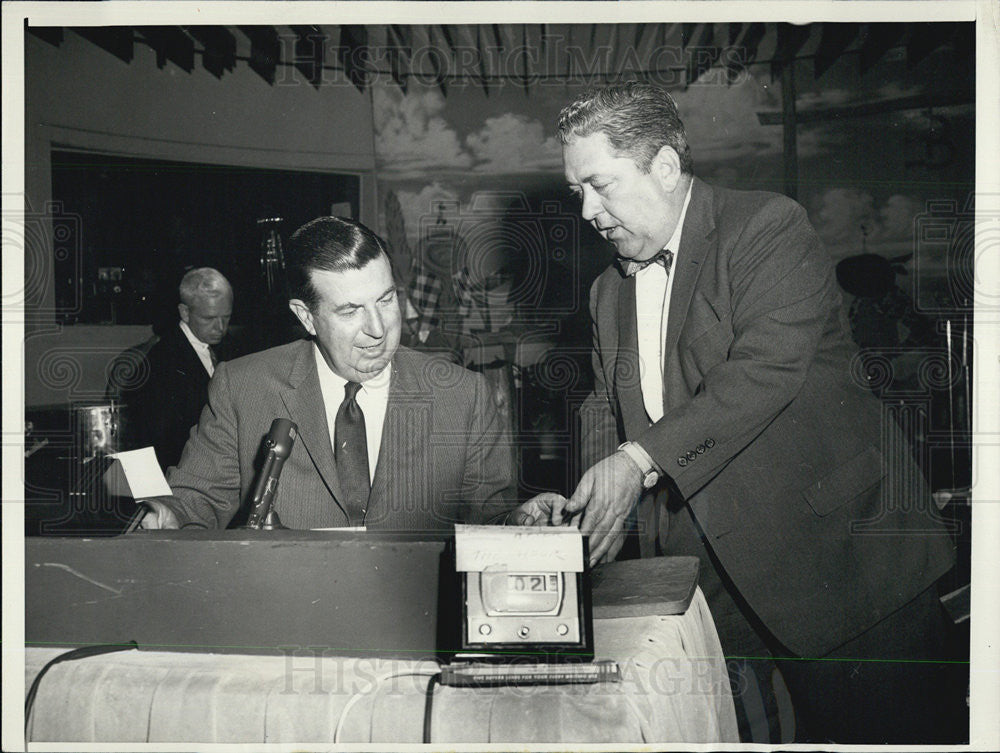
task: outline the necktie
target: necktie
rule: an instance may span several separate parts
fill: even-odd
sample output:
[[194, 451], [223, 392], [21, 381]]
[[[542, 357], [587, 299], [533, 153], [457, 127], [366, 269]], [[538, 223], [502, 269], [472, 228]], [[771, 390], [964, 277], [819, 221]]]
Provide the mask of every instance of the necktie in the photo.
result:
[[213, 369], [218, 365], [219, 360], [217, 354], [212, 346], [208, 346], [208, 351]]
[[637, 272], [647, 267], [652, 264], [657, 263], [664, 267], [669, 276], [673, 259], [673, 252], [669, 250], [663, 250], [649, 260], [637, 261], [629, 259], [621, 259], [623, 270], [626, 277], [634, 276]]
[[366, 511], [370, 489], [369, 465], [364, 414], [357, 402], [356, 397], [361, 385], [354, 382], [347, 382], [345, 386], [345, 397], [339, 408], [335, 422], [335, 457], [339, 482], [342, 490], [346, 496], [345, 504], [348, 513], [350, 525], [362, 525]]

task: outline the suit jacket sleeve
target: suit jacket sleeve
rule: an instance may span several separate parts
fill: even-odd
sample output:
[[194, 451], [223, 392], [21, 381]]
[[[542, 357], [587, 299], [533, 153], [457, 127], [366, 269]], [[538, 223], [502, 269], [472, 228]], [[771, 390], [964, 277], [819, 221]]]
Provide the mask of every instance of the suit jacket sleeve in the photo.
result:
[[[753, 215], [734, 239], [720, 239], [719, 263], [726, 265], [729, 311], [721, 311], [720, 321], [683, 342], [677, 358], [695, 359], [695, 368], [702, 368], [699, 358], [708, 363], [693, 397], [672, 406], [660, 420], [636, 438], [671, 477], [686, 499], [714, 477], [732, 457], [748, 445], [795, 397], [802, 386], [824, 329], [836, 314], [840, 300], [830, 260], [800, 206], [782, 197], [771, 200]], [[697, 462], [679, 462], [693, 451], [699, 455]]]
[[123, 390], [122, 396], [129, 406], [134, 437], [138, 446], [154, 445], [158, 462], [164, 469], [177, 463], [184, 446], [206, 400], [206, 388], [209, 378], [193, 349], [179, 330], [165, 334], [146, 354], [136, 354], [135, 359], [139, 366], [139, 384], [131, 390]]
[[229, 378], [225, 363], [219, 363], [209, 386], [209, 399], [196, 429], [185, 446], [178, 466], [169, 469], [167, 479], [174, 496], [168, 501], [182, 526], [189, 525], [210, 528], [225, 528], [240, 507], [240, 476], [238, 448], [237, 415], [232, 398]]

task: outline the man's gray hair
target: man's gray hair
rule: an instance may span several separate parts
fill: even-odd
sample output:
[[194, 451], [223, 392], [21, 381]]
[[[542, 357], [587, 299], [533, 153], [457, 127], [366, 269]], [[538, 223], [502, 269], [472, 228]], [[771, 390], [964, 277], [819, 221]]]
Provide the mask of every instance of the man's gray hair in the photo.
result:
[[659, 86], [634, 81], [626, 83], [591, 89], [561, 111], [558, 122], [558, 136], [563, 146], [578, 137], [586, 137], [598, 132], [604, 133], [615, 150], [631, 157], [642, 171], [648, 172], [654, 158], [663, 146], [670, 146], [679, 156], [681, 172], [693, 176], [693, 163], [683, 124], [672, 96]]
[[199, 298], [217, 298], [227, 294], [232, 296], [232, 288], [229, 282], [218, 270], [208, 267], [202, 267], [190, 270], [183, 276], [179, 288], [180, 302], [190, 306]]

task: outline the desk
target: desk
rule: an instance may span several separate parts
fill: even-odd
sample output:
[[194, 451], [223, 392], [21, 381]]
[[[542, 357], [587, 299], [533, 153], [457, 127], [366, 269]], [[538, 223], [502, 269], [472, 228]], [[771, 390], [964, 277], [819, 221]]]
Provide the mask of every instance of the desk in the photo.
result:
[[[28, 741], [68, 742], [331, 743], [344, 706], [360, 692], [343, 723], [341, 742], [421, 742], [427, 676], [400, 676], [375, 686], [375, 678], [393, 674], [434, 671], [434, 662], [348, 658], [302, 653], [286, 656], [128, 651], [54, 665], [41, 681], [28, 734]], [[737, 726], [721, 646], [700, 588], [684, 615], [598, 618], [593, 621], [596, 657], [620, 662], [623, 682], [581, 686], [548, 686], [476, 689], [439, 687], [435, 690], [431, 727], [432, 743], [687, 743], [738, 742]], [[29, 685], [46, 662], [66, 649], [29, 648], [26, 653], [26, 681]]]

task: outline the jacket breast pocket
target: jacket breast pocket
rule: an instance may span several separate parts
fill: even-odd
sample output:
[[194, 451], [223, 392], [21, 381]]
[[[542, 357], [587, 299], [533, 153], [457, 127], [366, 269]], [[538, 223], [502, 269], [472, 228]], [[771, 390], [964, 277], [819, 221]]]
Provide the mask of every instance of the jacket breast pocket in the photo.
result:
[[880, 482], [885, 474], [881, 452], [870, 444], [866, 449], [840, 466], [823, 478], [801, 492], [816, 515], [825, 516], [856, 498]]
[[717, 321], [685, 342], [683, 338], [679, 343], [680, 352], [688, 354], [697, 370], [703, 375], [715, 366], [727, 359], [733, 336], [731, 325], [731, 319], [728, 317], [720, 321]]

